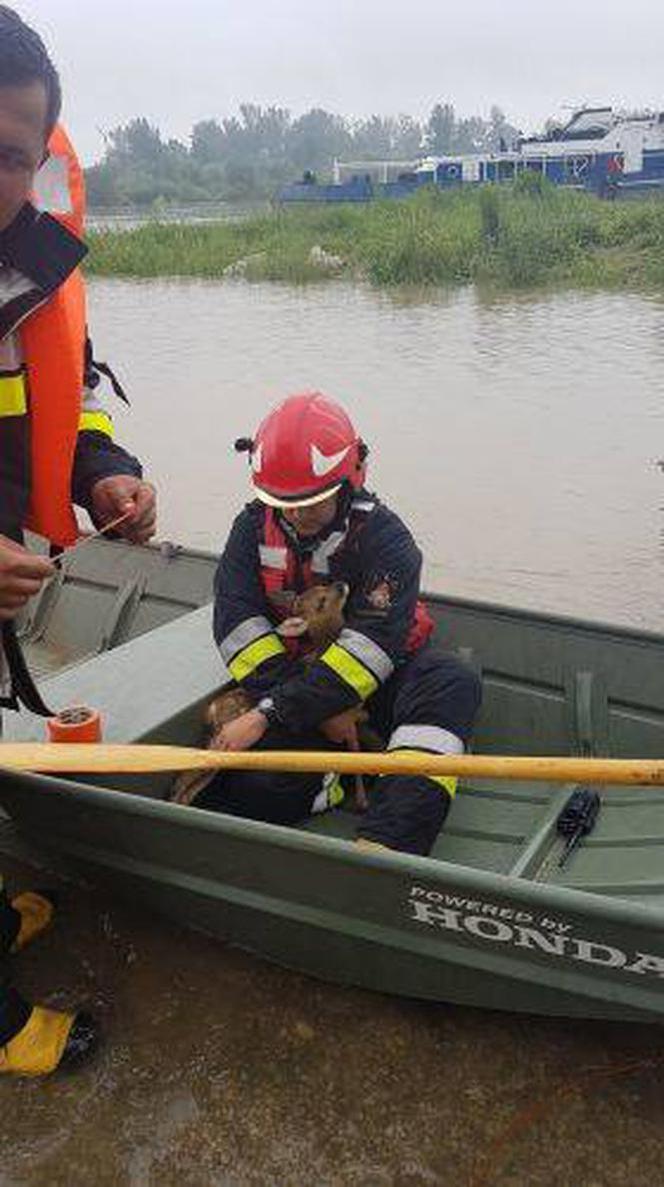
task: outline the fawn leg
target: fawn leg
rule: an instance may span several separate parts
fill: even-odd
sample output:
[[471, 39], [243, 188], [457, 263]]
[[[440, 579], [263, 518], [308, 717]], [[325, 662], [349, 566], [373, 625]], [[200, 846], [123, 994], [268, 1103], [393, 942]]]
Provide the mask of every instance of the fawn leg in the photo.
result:
[[[365, 786], [362, 774], [357, 774], [355, 778], [355, 807], [358, 812], [365, 812], [369, 805], [368, 797]], [[349, 749], [355, 752], [359, 752], [360, 748], [356, 722], [350, 724], [347, 741]]]

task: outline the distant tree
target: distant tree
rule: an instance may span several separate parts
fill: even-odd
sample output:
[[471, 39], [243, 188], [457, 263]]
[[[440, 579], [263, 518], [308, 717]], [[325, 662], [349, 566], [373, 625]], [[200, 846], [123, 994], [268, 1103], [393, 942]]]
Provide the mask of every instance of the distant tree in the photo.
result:
[[301, 116], [292, 124], [289, 135], [289, 145], [290, 157], [297, 170], [329, 168], [331, 162], [336, 158], [348, 155], [352, 149], [352, 140], [345, 119], [319, 108], [313, 108]]
[[397, 118], [397, 123], [394, 145], [394, 152], [397, 159], [410, 160], [422, 155], [424, 134], [421, 124], [410, 116], [402, 113]]
[[432, 110], [426, 128], [425, 136], [427, 151], [435, 155], [444, 155], [453, 151], [456, 131], [456, 120], [454, 106], [448, 103], [444, 104], [437, 103]]
[[115, 129], [108, 134], [109, 147], [106, 159], [120, 161], [131, 161], [148, 165], [154, 165], [160, 158], [165, 146], [162, 141], [159, 129], [151, 125], [145, 117], [139, 117], [122, 126]]
[[223, 158], [225, 145], [225, 133], [216, 120], [211, 119], [197, 122], [192, 129], [190, 151], [192, 160], [202, 165], [219, 162]]
[[512, 140], [517, 133], [498, 106], [492, 107], [488, 121], [476, 116], [458, 119], [451, 103], [434, 105], [425, 127], [406, 113], [395, 117], [376, 114], [354, 122], [320, 108], [313, 108], [294, 120], [286, 108], [243, 102], [236, 114], [202, 120], [194, 125], [188, 146], [175, 139], [164, 140], [159, 129], [142, 115], [106, 133], [104, 158], [86, 172], [91, 205], [188, 201], [269, 196], [283, 183], [308, 169], [321, 173], [328, 171], [334, 159], [412, 160], [426, 152], [440, 154], [485, 151], [500, 147], [501, 139]]
[[382, 160], [389, 159], [394, 153], [398, 128], [396, 120], [390, 117], [382, 117], [378, 115], [373, 115], [367, 119], [357, 122], [353, 129], [353, 155], [358, 158], [373, 160]]
[[490, 127], [480, 116], [472, 116], [457, 121], [454, 132], [452, 147], [452, 151], [462, 154], [471, 154], [489, 150], [491, 146]]
[[92, 206], [108, 206], [123, 205], [126, 201], [126, 195], [121, 186], [119, 177], [112, 165], [106, 161], [95, 164], [86, 170], [86, 185], [88, 202]]

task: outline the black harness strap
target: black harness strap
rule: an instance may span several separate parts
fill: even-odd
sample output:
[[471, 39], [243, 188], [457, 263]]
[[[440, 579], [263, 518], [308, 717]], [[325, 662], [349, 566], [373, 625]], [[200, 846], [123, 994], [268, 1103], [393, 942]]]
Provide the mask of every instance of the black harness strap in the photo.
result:
[[114, 394], [126, 404], [131, 404], [123, 388], [113, 370], [108, 363], [98, 361], [93, 356], [93, 347], [89, 334], [86, 338], [84, 358], [84, 381], [87, 387], [93, 390], [100, 384], [100, 375], [106, 376], [110, 381]]
[[21, 705], [34, 714], [43, 717], [56, 716], [45, 704], [34, 682], [24, 657], [22, 649], [16, 633], [15, 624], [11, 621], [7, 621], [2, 624], [2, 644], [8, 665], [11, 679], [10, 694], [6, 697], [0, 697], [0, 707], [18, 711]]

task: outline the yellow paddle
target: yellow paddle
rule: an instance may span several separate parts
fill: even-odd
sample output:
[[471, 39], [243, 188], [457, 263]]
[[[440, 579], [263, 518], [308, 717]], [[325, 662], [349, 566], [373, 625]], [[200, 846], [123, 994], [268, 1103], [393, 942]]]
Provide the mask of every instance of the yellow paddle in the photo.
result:
[[462, 777], [550, 782], [640, 785], [664, 785], [664, 760], [474, 755], [431, 755], [423, 753], [389, 753], [281, 751], [228, 752], [163, 745], [131, 744], [88, 744], [2, 743], [0, 747], [0, 769], [55, 774], [142, 774], [197, 770], [246, 770], [308, 772], [327, 772], [331, 770], [343, 774], [455, 775]]

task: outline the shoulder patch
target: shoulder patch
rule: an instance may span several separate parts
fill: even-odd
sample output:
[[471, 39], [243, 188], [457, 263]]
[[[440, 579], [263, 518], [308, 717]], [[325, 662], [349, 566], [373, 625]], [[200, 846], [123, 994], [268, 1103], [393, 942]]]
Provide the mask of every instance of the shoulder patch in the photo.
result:
[[398, 582], [391, 574], [374, 574], [366, 582], [363, 601], [367, 610], [378, 615], [386, 615], [391, 608], [394, 597], [398, 590]]

